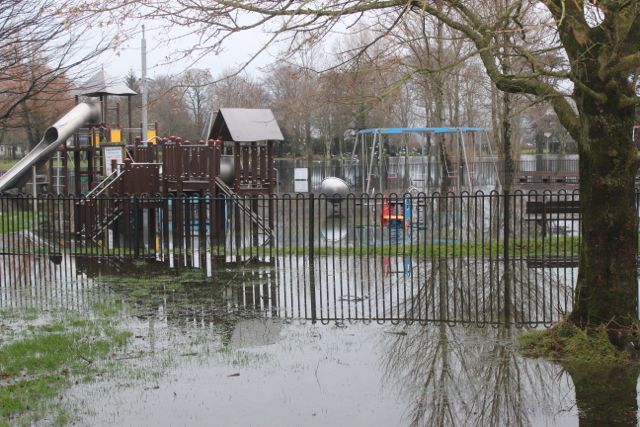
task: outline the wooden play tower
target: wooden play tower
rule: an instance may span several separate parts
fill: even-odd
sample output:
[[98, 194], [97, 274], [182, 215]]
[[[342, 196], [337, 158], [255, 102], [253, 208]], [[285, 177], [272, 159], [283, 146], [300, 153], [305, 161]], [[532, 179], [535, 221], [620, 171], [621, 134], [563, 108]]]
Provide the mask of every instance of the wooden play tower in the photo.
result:
[[[276, 187], [276, 175], [274, 169], [274, 143], [284, 139], [271, 110], [265, 109], [243, 109], [223, 108], [217, 114], [211, 125], [208, 140], [194, 143], [178, 137], [157, 138], [155, 145], [137, 138], [133, 145], [126, 147], [126, 158], [121, 164], [113, 159], [110, 173], [77, 204], [76, 221], [77, 233], [85, 239], [98, 241], [111, 229], [111, 236], [118, 235], [122, 241], [132, 238], [132, 233], [142, 233], [146, 236], [168, 235], [170, 227], [176, 232], [179, 240], [186, 234], [208, 235], [215, 242], [226, 242], [229, 225], [236, 236], [246, 235], [246, 228], [250, 226], [251, 244], [264, 245], [272, 240], [274, 213], [273, 194]], [[237, 240], [236, 245], [240, 246], [247, 243]], [[145, 219], [133, 218], [142, 213]], [[201, 229], [194, 232], [194, 223]]]

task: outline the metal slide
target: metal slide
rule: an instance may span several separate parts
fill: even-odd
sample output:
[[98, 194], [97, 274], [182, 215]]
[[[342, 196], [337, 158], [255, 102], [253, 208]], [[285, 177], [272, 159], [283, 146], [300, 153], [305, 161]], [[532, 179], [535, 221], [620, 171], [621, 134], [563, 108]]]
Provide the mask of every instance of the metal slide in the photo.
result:
[[80, 127], [89, 122], [95, 122], [99, 121], [101, 112], [99, 104], [80, 103], [72, 109], [45, 131], [43, 138], [26, 156], [21, 159], [8, 171], [4, 175], [0, 176], [0, 193], [22, 185], [29, 179], [31, 172], [31, 166], [42, 164], [57, 147], [73, 134]]

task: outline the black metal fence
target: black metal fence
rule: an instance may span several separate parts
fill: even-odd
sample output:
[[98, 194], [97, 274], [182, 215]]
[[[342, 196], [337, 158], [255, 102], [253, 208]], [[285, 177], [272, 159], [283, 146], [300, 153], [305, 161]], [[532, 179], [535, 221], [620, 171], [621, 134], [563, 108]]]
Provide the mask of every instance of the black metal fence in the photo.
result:
[[[324, 321], [366, 320], [389, 321], [450, 321], [480, 324], [497, 324], [508, 320], [517, 324], [551, 324], [571, 308], [580, 238], [579, 196], [577, 192], [519, 192], [507, 193], [420, 194], [331, 197], [323, 195], [281, 195], [269, 197], [157, 196], [97, 198], [44, 196], [35, 198], [25, 195], [0, 197], [0, 288], [6, 293], [19, 287], [19, 283], [40, 280], [47, 274], [57, 277], [61, 268], [76, 271], [78, 262], [86, 266], [144, 260], [176, 268], [194, 267], [223, 284], [229, 267], [252, 265], [251, 273], [242, 272], [243, 286], [256, 286], [250, 294], [281, 316]], [[34, 260], [48, 260], [45, 267]]]
[[423, 258], [480, 257], [495, 259], [554, 257], [566, 259], [576, 257], [580, 236], [580, 209], [578, 192], [557, 191], [500, 193], [479, 191], [474, 193], [363, 195], [348, 194], [345, 198], [311, 194], [298, 195], [213, 197], [209, 195], [180, 197], [142, 196], [99, 198], [18, 195], [0, 197], [0, 248], [3, 254], [52, 254], [65, 253], [90, 257], [148, 258], [182, 263], [190, 266], [209, 257], [227, 261], [266, 260], [276, 256], [295, 255], [329, 255], [352, 256], [375, 255], [414, 256]]

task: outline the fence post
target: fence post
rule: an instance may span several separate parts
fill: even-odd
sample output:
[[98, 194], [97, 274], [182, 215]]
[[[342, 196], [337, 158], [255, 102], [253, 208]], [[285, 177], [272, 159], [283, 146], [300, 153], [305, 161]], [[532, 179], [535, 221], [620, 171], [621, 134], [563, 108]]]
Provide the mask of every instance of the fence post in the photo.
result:
[[504, 268], [504, 296], [503, 307], [505, 319], [505, 324], [510, 324], [510, 286], [511, 282], [510, 267], [509, 245], [510, 235], [510, 194], [509, 190], [504, 190], [503, 194], [504, 194], [503, 206], [504, 214], [503, 216], [504, 220], [503, 232], [504, 244], [503, 250]]
[[139, 202], [139, 198], [137, 195], [132, 197], [133, 199], [133, 203], [134, 235], [134, 258], [139, 258], [140, 252], [140, 244], [139, 240], [140, 226], [140, 215]]
[[310, 192], [308, 200], [310, 204], [309, 209], [309, 271], [309, 287], [311, 307], [311, 311], [312, 323], [316, 323], [317, 318], [316, 311], [315, 279], [315, 263], [314, 259], [315, 255], [315, 231], [314, 233], [315, 225], [315, 211], [314, 194]]

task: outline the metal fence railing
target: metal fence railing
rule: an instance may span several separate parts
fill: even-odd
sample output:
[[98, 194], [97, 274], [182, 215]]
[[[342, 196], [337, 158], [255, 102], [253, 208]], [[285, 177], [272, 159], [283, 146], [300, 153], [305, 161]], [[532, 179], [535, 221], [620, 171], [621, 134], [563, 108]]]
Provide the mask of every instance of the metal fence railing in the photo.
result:
[[280, 255], [388, 255], [430, 257], [468, 256], [498, 258], [554, 256], [566, 258], [576, 256], [580, 237], [579, 195], [577, 191], [516, 191], [511, 194], [479, 191], [474, 193], [362, 195], [350, 194], [341, 198], [310, 194], [226, 197], [209, 195], [181, 197], [146, 196], [102, 197], [97, 198], [23, 195], [0, 197], [0, 246], [4, 253], [44, 253], [62, 251], [89, 257], [115, 256], [128, 258], [183, 259], [193, 260], [208, 255], [225, 259], [266, 259]]
[[270, 285], [256, 291], [275, 304], [280, 315], [323, 321], [365, 320], [398, 321], [453, 321], [484, 324], [500, 323], [506, 319], [521, 324], [550, 324], [571, 308], [580, 236], [579, 196], [577, 192], [515, 192], [511, 194], [494, 192], [432, 194], [348, 195], [340, 198], [314, 194], [298, 195], [216, 197], [209, 195], [182, 197], [141, 196], [96, 198], [16, 195], [0, 197], [0, 287], [6, 290], [59, 267], [30, 267], [36, 258], [48, 260], [54, 265], [95, 265], [144, 259], [174, 267], [200, 268], [214, 278], [232, 265], [265, 265], [269, 267], [251, 281], [269, 280]]

